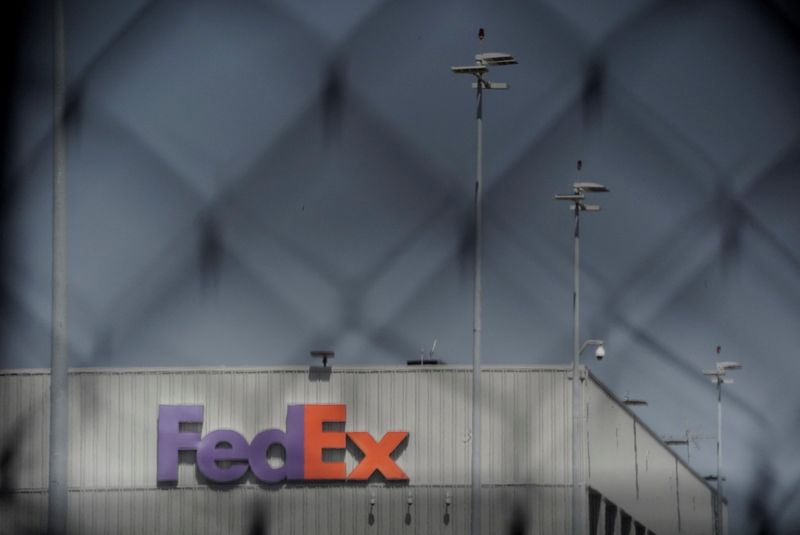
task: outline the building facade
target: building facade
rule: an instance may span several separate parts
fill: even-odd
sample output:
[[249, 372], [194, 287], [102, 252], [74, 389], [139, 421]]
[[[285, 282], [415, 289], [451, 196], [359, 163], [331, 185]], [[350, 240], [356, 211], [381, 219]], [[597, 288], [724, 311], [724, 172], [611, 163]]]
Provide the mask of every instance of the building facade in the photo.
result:
[[[333, 368], [302, 368], [235, 368], [77, 369], [70, 371], [69, 524], [70, 533], [279, 533], [284, 534], [469, 533], [471, 465], [471, 368], [462, 366], [431, 366], [400, 368]], [[487, 367], [482, 372], [482, 533], [568, 534], [571, 527], [571, 371], [563, 366]], [[581, 423], [582, 479], [590, 534], [713, 534], [715, 492], [600, 383], [590, 376], [582, 383], [585, 420]], [[296, 443], [267, 447], [250, 463], [265, 461], [279, 481], [267, 482], [244, 467], [242, 476], [230, 482], [214, 482], [198, 466], [198, 452], [176, 451], [177, 481], [161, 480], [160, 458], [171, 461], [158, 415], [163, 406], [202, 407], [202, 422], [180, 422], [173, 430], [183, 439], [220, 430], [236, 431], [249, 445], [263, 430], [276, 430], [273, 437], [290, 437], [298, 428], [286, 418], [290, 406], [344, 406], [343, 421], [325, 421], [317, 431], [346, 445], [318, 451], [323, 467], [334, 466], [351, 476], [359, 465], [362, 473], [380, 461], [397, 467], [408, 479], [389, 479], [377, 468], [361, 479], [281, 478], [281, 467], [289, 467]], [[14, 533], [45, 528], [47, 504], [49, 375], [47, 370], [7, 370], [0, 372], [0, 440], [8, 461], [3, 469], [0, 533]], [[304, 439], [306, 474], [314, 455], [312, 440]], [[390, 432], [409, 433], [395, 444], [382, 441]], [[360, 445], [354, 432], [368, 433], [374, 444]], [[213, 462], [224, 470], [248, 461]], [[306, 416], [305, 437], [311, 433]]]

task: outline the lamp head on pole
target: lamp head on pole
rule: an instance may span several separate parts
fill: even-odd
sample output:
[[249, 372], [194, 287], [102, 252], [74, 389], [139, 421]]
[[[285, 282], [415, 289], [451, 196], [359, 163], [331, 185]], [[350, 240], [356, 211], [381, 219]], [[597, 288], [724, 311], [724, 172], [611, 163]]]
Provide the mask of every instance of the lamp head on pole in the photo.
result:
[[591, 182], [577, 182], [573, 184], [575, 193], [592, 192], [609, 192], [609, 189], [605, 186], [597, 183]]
[[[611, 191], [605, 186], [596, 182], [578, 181], [573, 184], [573, 194], [559, 194], [554, 196], [555, 200], [571, 201], [570, 209], [573, 210], [596, 212], [602, 210], [599, 204], [587, 204], [584, 202], [587, 193], [602, 193]], [[580, 173], [582, 167], [582, 160], [577, 160], [577, 168]]]
[[[487, 73], [490, 67], [512, 65], [519, 63], [511, 54], [499, 52], [489, 52], [487, 53], [480, 53], [475, 55], [475, 64], [464, 66], [452, 66], [451, 71], [456, 74], [470, 74], [476, 76], [476, 81], [473, 85], [474, 88], [481, 89], [509, 89], [508, 83], [492, 83], [482, 77]], [[480, 28], [478, 34], [479, 40], [483, 40], [485, 36], [484, 28]]]

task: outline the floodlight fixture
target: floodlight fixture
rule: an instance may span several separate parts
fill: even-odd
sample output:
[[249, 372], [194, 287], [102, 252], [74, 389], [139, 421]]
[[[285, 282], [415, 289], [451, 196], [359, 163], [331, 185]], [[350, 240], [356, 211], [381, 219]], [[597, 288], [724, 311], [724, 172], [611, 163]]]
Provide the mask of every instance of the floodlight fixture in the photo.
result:
[[468, 74], [479, 75], [488, 72], [488, 68], [484, 65], [471, 65], [467, 66], [455, 66], [451, 67], [452, 72], [459, 74]]
[[558, 194], [554, 196], [555, 201], [556, 200], [580, 201], [581, 201], [586, 197], [582, 194], [576, 194]]
[[605, 186], [597, 183], [591, 182], [577, 182], [572, 185], [577, 194], [577, 192], [609, 192], [610, 190]]
[[716, 366], [718, 370], [738, 370], [743, 368], [742, 364], [738, 362], [730, 361], [723, 361], [721, 362], [717, 362]]
[[647, 406], [649, 405], [647, 401], [643, 399], [639, 399], [631, 398], [627, 396], [623, 399], [623, 404], [627, 406]]
[[464, 66], [451, 66], [451, 72], [458, 74], [470, 74], [476, 76], [476, 82], [472, 84], [473, 89], [477, 89], [480, 98], [480, 91], [484, 89], [499, 90], [504, 90], [509, 88], [509, 83], [490, 82], [482, 77], [489, 71], [489, 67], [513, 65], [518, 63], [514, 57], [507, 53], [494, 52], [475, 54], [475, 64]]
[[483, 65], [494, 66], [514, 65], [518, 63], [512, 55], [507, 53], [493, 52], [477, 54], [475, 56], [476, 63]]
[[[574, 205], [569, 207], [571, 210], [580, 211], [599, 212], [602, 208], [597, 204], [589, 204], [583, 203], [586, 197], [585, 193], [601, 193], [610, 191], [607, 187], [601, 184], [593, 182], [575, 182], [573, 185], [573, 194], [559, 194], [554, 196], [555, 200], [571, 201]], [[581, 163], [579, 162], [578, 168], [580, 169]]]

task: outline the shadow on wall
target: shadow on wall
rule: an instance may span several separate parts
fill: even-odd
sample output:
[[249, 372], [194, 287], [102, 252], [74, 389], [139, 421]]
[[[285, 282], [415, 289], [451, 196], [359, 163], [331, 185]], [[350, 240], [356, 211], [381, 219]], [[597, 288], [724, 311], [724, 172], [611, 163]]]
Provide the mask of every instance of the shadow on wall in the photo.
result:
[[508, 530], [508, 535], [526, 535], [528, 532], [528, 519], [522, 504], [517, 503], [513, 508], [511, 519]]
[[247, 535], [267, 535], [269, 532], [267, 527], [269, 523], [267, 514], [257, 510], [253, 514], [253, 519], [252, 519], [250, 528]]

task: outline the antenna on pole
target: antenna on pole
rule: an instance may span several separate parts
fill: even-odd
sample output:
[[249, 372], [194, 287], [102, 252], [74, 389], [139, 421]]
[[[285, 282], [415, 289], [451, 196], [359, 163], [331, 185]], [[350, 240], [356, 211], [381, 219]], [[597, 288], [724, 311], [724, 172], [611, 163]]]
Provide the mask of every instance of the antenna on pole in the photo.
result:
[[437, 365], [444, 364], [441, 360], [434, 358], [436, 348], [438, 340], [434, 339], [432, 346], [427, 352], [428, 354], [426, 359], [426, 349], [420, 347], [418, 359], [408, 360], [407, 363], [408, 366], [416, 366]]

